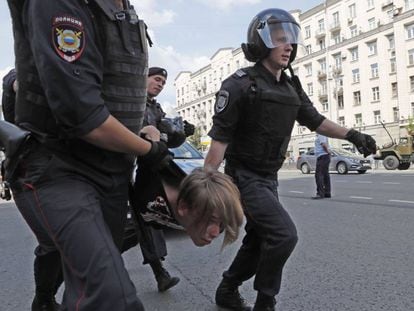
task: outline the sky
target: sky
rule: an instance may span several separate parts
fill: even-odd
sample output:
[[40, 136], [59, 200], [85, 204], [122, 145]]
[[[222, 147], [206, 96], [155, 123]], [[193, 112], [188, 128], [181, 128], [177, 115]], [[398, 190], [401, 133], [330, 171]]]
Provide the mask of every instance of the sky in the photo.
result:
[[[158, 66], [167, 69], [168, 73], [167, 84], [162, 93], [158, 96], [158, 100], [167, 112], [175, 103], [175, 97], [174, 80], [180, 71], [195, 71], [207, 65], [210, 59], [218, 49], [226, 47], [238, 48], [241, 43], [246, 41], [247, 27], [254, 16], [262, 10], [273, 7], [278, 7], [289, 11], [298, 9], [304, 12], [324, 2], [323, 0], [303, 0], [289, 1], [280, 6], [278, 1], [258, 0], [129, 0], [134, 6], [140, 18], [144, 20], [148, 26], [149, 32], [154, 44], [149, 50], [149, 66]], [[2, 45], [0, 52], [0, 76], [3, 77], [14, 65], [13, 41], [10, 16], [6, 1], [0, 1], [0, 41]]]

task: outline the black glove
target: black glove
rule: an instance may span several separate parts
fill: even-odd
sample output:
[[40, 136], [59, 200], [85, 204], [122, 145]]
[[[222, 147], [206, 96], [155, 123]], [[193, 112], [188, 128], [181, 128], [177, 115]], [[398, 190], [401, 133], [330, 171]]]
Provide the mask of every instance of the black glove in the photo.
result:
[[357, 131], [353, 129], [350, 129], [347, 134], [346, 133], [345, 139], [354, 144], [360, 153], [364, 155], [364, 157], [366, 157], [371, 154], [375, 154], [377, 149], [376, 142], [370, 135], [364, 134]]
[[184, 121], [184, 130], [186, 137], [193, 135], [195, 131], [195, 127], [194, 125], [190, 123], [185, 120]]
[[173, 159], [173, 154], [169, 151], [165, 142], [160, 141], [156, 142], [152, 141], [148, 141], [152, 144], [150, 151], [146, 154], [138, 157], [138, 161], [139, 165], [154, 170], [160, 170], [167, 166], [169, 162]]

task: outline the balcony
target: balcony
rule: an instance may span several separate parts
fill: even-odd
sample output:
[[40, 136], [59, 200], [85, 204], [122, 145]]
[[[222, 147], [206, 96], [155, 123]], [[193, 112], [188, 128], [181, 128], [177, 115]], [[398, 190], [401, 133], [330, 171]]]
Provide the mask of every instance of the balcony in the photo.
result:
[[320, 101], [326, 100], [328, 96], [327, 91], [325, 90], [319, 90], [318, 93], [318, 97]]
[[334, 88], [334, 89], [333, 93], [335, 97], [343, 95], [343, 87], [338, 87]]
[[385, 10], [392, 6], [393, 6], [393, 0], [388, 0], [384, 1], [381, 5], [382, 9]]
[[323, 80], [326, 79], [327, 75], [326, 71], [322, 70], [320, 70], [319, 69], [318, 74], [317, 76], [319, 80]]
[[337, 32], [341, 30], [341, 26], [339, 22], [335, 22], [331, 24], [329, 28], [330, 32], [335, 33], [333, 32]]
[[325, 29], [317, 29], [315, 33], [315, 37], [318, 39], [322, 38], [326, 36], [326, 32]]

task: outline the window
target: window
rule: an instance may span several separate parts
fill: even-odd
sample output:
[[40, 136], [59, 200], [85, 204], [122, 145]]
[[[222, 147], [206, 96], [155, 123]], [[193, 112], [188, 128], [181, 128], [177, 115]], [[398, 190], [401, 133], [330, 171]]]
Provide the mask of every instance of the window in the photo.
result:
[[373, 112], [374, 114], [374, 124], [380, 124], [381, 122], [381, 114], [379, 110]]
[[308, 76], [312, 75], [312, 64], [307, 64], [305, 65], [306, 75]]
[[325, 39], [321, 39], [320, 41], [319, 39], [319, 46], [320, 50], [322, 50], [326, 48], [325, 43]]
[[325, 29], [324, 19], [320, 19], [319, 21], [318, 19], [318, 30], [321, 32], [323, 32]]
[[405, 0], [405, 10], [409, 10], [414, 9], [414, 0]]
[[236, 68], [239, 69], [240, 69], [240, 62], [238, 59], [236, 62]]
[[177, 97], [180, 97], [180, 90], [178, 88], [177, 93]]
[[356, 48], [352, 48], [350, 49], [351, 59], [353, 61], [357, 61], [359, 57], [358, 48], [359, 47], [354, 47]]
[[335, 63], [335, 67], [339, 69], [342, 67], [342, 58], [341, 53], [340, 53], [333, 55], [333, 56]]
[[379, 87], [373, 87], [372, 90], [372, 97], [373, 101], [378, 101], [380, 100], [380, 96]]
[[327, 112], [329, 108], [328, 101], [324, 101], [323, 103], [322, 101], [322, 110], [323, 112]]
[[337, 100], [338, 108], [339, 110], [344, 109], [344, 99], [343, 95], [338, 95]]
[[391, 58], [390, 61], [390, 69], [391, 73], [395, 73], [396, 71], [396, 58], [394, 57], [395, 58]]
[[367, 3], [368, 9], [374, 8], [374, 0], [367, 0]]
[[326, 71], [326, 60], [324, 59], [322, 60], [320, 60], [318, 61], [320, 65], [320, 71], [325, 73]]
[[354, 25], [349, 28], [350, 30], [351, 37], [356, 37], [358, 34], [358, 30], [356, 25]]
[[352, 72], [353, 83], [359, 83], [360, 81], [360, 74], [359, 69], [353, 69]]
[[407, 25], [406, 28], [407, 35], [407, 39], [413, 39], [414, 37], [414, 24], [410, 24], [412, 25]]
[[371, 78], [378, 78], [378, 64], [376, 63], [372, 64], [371, 65]]
[[332, 35], [332, 39], [334, 42], [334, 44], [339, 44], [341, 41], [340, 32], [338, 32]]
[[231, 73], [231, 69], [230, 64], [227, 64], [227, 74], [229, 75]]
[[310, 96], [314, 95], [313, 94], [313, 83], [308, 83], [307, 86], [307, 94]]
[[343, 127], [345, 127], [345, 117], [341, 116], [343, 117], [339, 117], [338, 120], [338, 124]]
[[356, 5], [354, 4], [352, 4], [348, 6], [349, 18], [355, 18], [356, 16]]
[[311, 28], [310, 26], [306, 26], [305, 29], [305, 38], [307, 39], [311, 37]]
[[368, 19], [368, 26], [369, 30], [377, 29], [376, 28], [376, 22], [375, 18], [372, 18]]
[[389, 49], [394, 49], [395, 47], [395, 40], [394, 35], [391, 35], [387, 36], [387, 37], [389, 44]]
[[307, 54], [311, 54], [312, 52], [312, 46], [311, 45], [307, 45], [306, 48], [306, 50]]
[[377, 43], [378, 42], [375, 41], [367, 43], [368, 50], [368, 54], [369, 56], [376, 55], [377, 53]]
[[412, 101], [411, 106], [411, 116], [414, 117], [414, 104]]
[[408, 52], [408, 61], [409, 65], [414, 65], [414, 49], [410, 49]]
[[355, 125], [358, 126], [362, 126], [362, 115], [363, 114], [359, 113], [354, 115], [355, 119]]
[[398, 122], [399, 118], [399, 109], [397, 107], [393, 107], [393, 120], [394, 122]]
[[414, 92], [414, 76], [410, 76], [409, 78], [410, 84], [410, 92]]
[[397, 82], [393, 82], [392, 84], [391, 82], [392, 93], [392, 97], [397, 97], [398, 95], [398, 86]]
[[361, 95], [360, 91], [355, 91], [357, 92], [353, 92], [353, 105], [356, 106], [362, 105], [361, 104]]
[[333, 26], [335, 27], [339, 25], [340, 24], [339, 17], [339, 12], [336, 12], [332, 14], [333, 20]]

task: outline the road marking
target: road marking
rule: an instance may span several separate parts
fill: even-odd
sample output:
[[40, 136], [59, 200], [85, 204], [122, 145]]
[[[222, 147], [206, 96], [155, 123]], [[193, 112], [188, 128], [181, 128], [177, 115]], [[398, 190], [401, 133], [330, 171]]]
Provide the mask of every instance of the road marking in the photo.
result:
[[414, 204], [414, 201], [410, 201], [400, 200], [389, 200], [389, 202], [405, 203]]
[[401, 184], [398, 182], [383, 182], [383, 184], [397, 185]]
[[295, 193], [303, 194], [305, 192], [299, 191], [290, 191], [288, 192]]
[[338, 183], [346, 183], [349, 181], [341, 180], [338, 180], [334, 182]]
[[367, 197], [355, 196], [350, 196], [350, 198], [357, 199], [371, 200], [372, 198], [371, 197]]
[[373, 182], [371, 181], [358, 181], [355, 183], [359, 183], [370, 184]]

